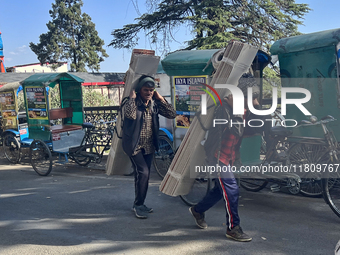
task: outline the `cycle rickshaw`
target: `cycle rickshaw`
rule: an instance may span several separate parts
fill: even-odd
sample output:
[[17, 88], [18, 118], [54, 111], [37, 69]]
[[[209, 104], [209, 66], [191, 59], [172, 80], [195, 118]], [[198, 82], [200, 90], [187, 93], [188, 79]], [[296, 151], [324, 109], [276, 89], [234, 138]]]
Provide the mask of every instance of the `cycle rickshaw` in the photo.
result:
[[[338, 128], [338, 124], [332, 116], [339, 119], [340, 85], [339, 77], [340, 41], [340, 29], [333, 30], [281, 39], [272, 46], [271, 51], [272, 55], [277, 55], [280, 63], [281, 81], [281, 87], [302, 87], [311, 91], [311, 100], [304, 105], [316, 116], [309, 121], [303, 121], [307, 118], [293, 105], [287, 105], [287, 112], [286, 119], [294, 119], [296, 123], [301, 122], [298, 128], [293, 128], [295, 137], [290, 137], [290, 134], [282, 129], [274, 132], [282, 138], [278, 152], [283, 152], [283, 159], [281, 164], [306, 165], [339, 165], [339, 152], [337, 141], [340, 136], [339, 132], [334, 133], [324, 125], [329, 122], [329, 127]], [[325, 200], [340, 218], [340, 187], [339, 170], [330, 170], [323, 178], [310, 176], [306, 178], [289, 173], [284, 178], [289, 189], [310, 196], [319, 196], [323, 195]], [[167, 74], [172, 77], [173, 86], [176, 90], [176, 78], [209, 78], [206, 72], [210, 67], [208, 60], [214, 58], [211, 54], [203, 66], [196, 65], [199, 61], [190, 52], [186, 59], [177, 60], [177, 64], [173, 60], [174, 54], [181, 54], [180, 50], [162, 61], [163, 67]], [[256, 165], [262, 161], [259, 154], [261, 139], [255, 136], [243, 140], [241, 150], [241, 157], [243, 164]], [[201, 199], [209, 188], [210, 182], [207, 178], [197, 178], [190, 193], [181, 197], [187, 204], [193, 204]], [[264, 175], [259, 178], [248, 177], [239, 179], [241, 186], [253, 191], [257, 191], [267, 186], [268, 178]], [[258, 55], [258, 60], [253, 62], [252, 68], [256, 77], [261, 77], [263, 69], [270, 61], [268, 54]], [[180, 107], [185, 107], [187, 95], [179, 93], [174, 97]], [[174, 133], [174, 139], [176, 147], [184, 136], [186, 130], [179, 132]], [[181, 119], [190, 120], [190, 111], [183, 110], [180, 114]], [[282, 176], [268, 176], [277, 180], [282, 180]], [[322, 130], [305, 126], [313, 126], [319, 124]], [[300, 99], [300, 95], [293, 95], [289, 98]], [[259, 62], [260, 57], [266, 59], [263, 63]], [[259, 97], [261, 101], [262, 90]], [[274, 117], [282, 118], [278, 115]]]
[[[338, 120], [340, 119], [340, 75], [340, 29], [324, 31], [281, 39], [274, 43], [270, 50], [272, 55], [277, 55], [280, 65], [281, 81], [282, 87], [297, 87], [307, 89], [311, 94], [311, 99], [303, 105], [315, 116], [307, 126], [293, 129], [293, 135], [299, 137], [298, 141], [293, 143], [289, 153], [290, 164], [314, 166], [325, 164], [331, 165], [339, 163], [339, 146], [340, 132], [333, 132], [329, 129], [339, 130], [339, 121], [332, 121], [332, 118], [323, 116], [329, 115]], [[340, 177], [339, 172], [334, 169], [323, 174], [309, 175], [305, 179], [301, 186], [301, 193], [308, 196], [324, 196], [325, 201], [329, 204], [332, 210], [340, 217]], [[300, 121], [306, 118], [300, 111], [296, 110], [294, 105], [287, 105], [287, 113], [286, 118], [293, 119]], [[320, 122], [324, 122], [330, 120], [328, 130], [323, 124], [318, 127], [307, 127], [312, 124]], [[298, 98], [297, 94], [292, 98]], [[323, 158], [319, 155], [327, 155]]]
[[28, 134], [28, 128], [26, 115], [24, 111], [19, 111], [18, 107], [18, 97], [19, 93], [22, 93], [22, 85], [18, 82], [12, 82], [14, 83], [9, 83], [0, 88], [0, 107], [2, 119], [0, 129], [3, 131], [0, 135], [2, 139], [2, 144], [4, 153], [9, 162], [14, 163], [19, 163], [21, 156], [21, 147], [27, 147]]
[[[46, 176], [51, 172], [53, 164], [53, 159], [52, 155], [58, 156], [61, 163], [66, 163], [70, 157], [80, 165], [85, 166], [94, 160], [96, 161], [101, 155], [96, 151], [94, 139], [106, 139], [108, 144], [112, 136], [112, 130], [107, 129], [104, 133], [94, 135], [95, 126], [90, 123], [84, 123], [84, 116], [82, 96], [82, 85], [83, 79], [69, 73], [42, 73], [33, 75], [21, 82], [24, 95], [29, 136], [27, 142], [30, 148], [29, 156], [33, 168], [39, 175]], [[51, 96], [47, 88], [53, 88], [58, 85], [59, 86], [60, 108], [52, 109], [50, 103]], [[104, 149], [110, 148], [106, 144]]]

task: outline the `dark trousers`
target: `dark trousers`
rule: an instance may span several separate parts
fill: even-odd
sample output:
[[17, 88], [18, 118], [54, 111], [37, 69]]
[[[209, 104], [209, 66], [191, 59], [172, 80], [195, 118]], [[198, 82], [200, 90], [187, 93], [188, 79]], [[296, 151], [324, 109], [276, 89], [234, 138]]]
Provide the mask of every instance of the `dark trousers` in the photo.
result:
[[[240, 224], [240, 219], [238, 214], [238, 210], [239, 188], [236, 180], [234, 177], [233, 173], [223, 173], [223, 177], [219, 177], [215, 179], [215, 184], [214, 188], [210, 190], [208, 194], [194, 207], [196, 212], [203, 213], [209, 209], [216, 204], [219, 200], [223, 198], [225, 203], [226, 213], [226, 224], [230, 230], [234, 227]], [[220, 163], [221, 167], [224, 164]]]
[[145, 155], [141, 152], [136, 155], [129, 158], [131, 159], [135, 172], [135, 198], [134, 205], [143, 205], [146, 197], [148, 188], [150, 172], [152, 162], [153, 158], [153, 154], [149, 154]]

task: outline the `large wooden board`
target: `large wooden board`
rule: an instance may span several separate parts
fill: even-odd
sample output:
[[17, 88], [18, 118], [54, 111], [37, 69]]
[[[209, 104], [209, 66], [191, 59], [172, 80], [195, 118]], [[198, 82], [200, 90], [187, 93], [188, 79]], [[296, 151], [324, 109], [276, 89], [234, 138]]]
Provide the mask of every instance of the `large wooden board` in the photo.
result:
[[[146, 50], [134, 49], [132, 53], [129, 69], [126, 74], [124, 90], [123, 94], [123, 98], [129, 96], [131, 89], [135, 88], [138, 82], [139, 78], [143, 75], [148, 75], [154, 77], [155, 73], [156, 74], [160, 58], [160, 57], [153, 55], [156, 53], [151, 50]], [[111, 146], [110, 152], [107, 160], [106, 167], [106, 171], [107, 175], [120, 175], [129, 173], [131, 166], [131, 162], [128, 156], [124, 152], [122, 146], [122, 139], [119, 139], [115, 134]], [[121, 126], [121, 120], [120, 116], [118, 116], [116, 124], [118, 134], [121, 138], [122, 133]]]

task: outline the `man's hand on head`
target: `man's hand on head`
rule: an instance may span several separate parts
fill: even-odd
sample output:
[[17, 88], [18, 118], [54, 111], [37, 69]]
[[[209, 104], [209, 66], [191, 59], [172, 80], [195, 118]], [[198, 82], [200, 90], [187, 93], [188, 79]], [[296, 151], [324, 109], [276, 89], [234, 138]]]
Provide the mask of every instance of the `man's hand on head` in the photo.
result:
[[164, 101], [165, 101], [163, 97], [159, 94], [159, 92], [155, 90], [154, 93], [153, 97], [154, 97], [155, 100]]

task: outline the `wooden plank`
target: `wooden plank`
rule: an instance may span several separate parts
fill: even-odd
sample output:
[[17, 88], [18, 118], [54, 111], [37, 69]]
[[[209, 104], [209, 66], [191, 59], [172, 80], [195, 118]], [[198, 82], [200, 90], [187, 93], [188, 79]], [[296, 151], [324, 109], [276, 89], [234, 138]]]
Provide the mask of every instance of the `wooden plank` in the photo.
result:
[[[131, 89], [135, 88], [138, 82], [139, 78], [143, 75], [148, 75], [154, 77], [157, 71], [160, 57], [154, 56], [155, 52], [151, 50], [138, 49], [134, 49], [132, 53], [129, 69], [126, 74], [124, 91], [123, 92], [123, 98], [129, 96]], [[106, 165], [106, 171], [107, 175], [116, 175], [126, 174], [130, 172], [131, 162], [128, 156], [124, 152], [122, 148], [122, 140], [115, 135], [114, 135], [111, 146]], [[121, 120], [118, 114], [116, 125], [117, 131], [120, 137], [122, 136], [121, 124]]]

